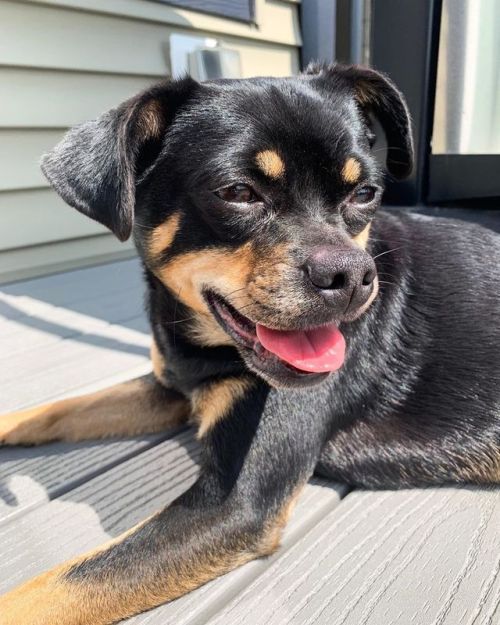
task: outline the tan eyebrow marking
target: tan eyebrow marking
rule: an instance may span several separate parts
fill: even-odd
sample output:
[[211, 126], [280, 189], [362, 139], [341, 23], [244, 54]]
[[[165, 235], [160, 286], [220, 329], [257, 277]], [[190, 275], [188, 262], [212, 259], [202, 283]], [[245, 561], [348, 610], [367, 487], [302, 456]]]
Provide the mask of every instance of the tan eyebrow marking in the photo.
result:
[[155, 227], [150, 236], [149, 245], [149, 251], [152, 257], [155, 258], [171, 245], [179, 229], [180, 217], [180, 212], [176, 212], [171, 215], [162, 223], [159, 226]]
[[361, 173], [361, 166], [359, 162], [353, 157], [349, 157], [346, 161], [342, 169], [341, 175], [343, 180], [347, 183], [351, 184], [355, 183], [359, 180]]
[[266, 175], [274, 179], [280, 178], [285, 173], [285, 165], [279, 154], [273, 150], [265, 150], [258, 153], [257, 154], [255, 159], [258, 166], [263, 172]]

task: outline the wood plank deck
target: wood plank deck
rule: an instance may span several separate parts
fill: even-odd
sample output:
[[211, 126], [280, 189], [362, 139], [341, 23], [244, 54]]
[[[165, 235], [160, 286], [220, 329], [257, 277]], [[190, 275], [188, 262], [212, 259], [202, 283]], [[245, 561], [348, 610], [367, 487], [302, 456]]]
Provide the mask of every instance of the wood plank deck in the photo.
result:
[[[272, 557], [251, 563], [178, 600], [127, 621], [131, 625], [286, 625], [459, 625], [500, 625], [500, 489], [449, 488], [384, 492], [355, 491], [314, 479], [304, 492], [287, 529], [280, 551]], [[0, 448], [0, 592], [61, 561], [113, 537], [177, 497], [196, 479], [199, 448], [189, 428], [159, 435], [75, 444], [58, 443], [35, 448]], [[142, 286], [138, 261], [129, 260], [0, 287], [0, 413], [57, 398], [94, 390], [149, 372], [147, 323], [142, 312]]]

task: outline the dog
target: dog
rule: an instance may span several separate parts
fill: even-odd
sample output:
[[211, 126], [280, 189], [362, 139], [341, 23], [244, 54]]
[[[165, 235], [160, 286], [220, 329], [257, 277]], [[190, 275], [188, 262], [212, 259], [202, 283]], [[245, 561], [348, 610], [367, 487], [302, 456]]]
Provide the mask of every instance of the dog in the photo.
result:
[[152, 342], [153, 375], [94, 394], [1, 417], [0, 441], [9, 446], [160, 431], [191, 419], [196, 424], [203, 451], [199, 480], [170, 506], [101, 548], [60, 566], [11, 591], [0, 600], [1, 625], [105, 625], [169, 601], [242, 564], [275, 551], [295, 500], [313, 472], [355, 486], [373, 489], [463, 483], [498, 483], [500, 479], [500, 236], [478, 226], [404, 212], [379, 212], [384, 174], [373, 153], [372, 118], [378, 119], [387, 139], [387, 171], [400, 180], [411, 172], [413, 157], [411, 122], [404, 98], [388, 77], [366, 67], [316, 64], [297, 77], [213, 81], [200, 84], [188, 77], [156, 85], [96, 119], [72, 129], [55, 149], [43, 158], [42, 170], [65, 202], [109, 228], [122, 241], [133, 235], [144, 268]]

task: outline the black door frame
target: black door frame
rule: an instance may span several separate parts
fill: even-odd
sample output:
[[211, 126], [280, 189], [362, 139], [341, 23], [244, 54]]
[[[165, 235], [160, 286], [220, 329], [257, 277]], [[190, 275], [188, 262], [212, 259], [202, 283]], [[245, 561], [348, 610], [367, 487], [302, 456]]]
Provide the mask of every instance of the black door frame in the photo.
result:
[[442, 0], [372, 0], [371, 17], [371, 63], [373, 67], [387, 73], [395, 82], [405, 95], [413, 119], [416, 161], [414, 170], [409, 178], [402, 182], [389, 182], [385, 198], [389, 202], [416, 205], [425, 203], [427, 199], [427, 188], [436, 80], [441, 8]]

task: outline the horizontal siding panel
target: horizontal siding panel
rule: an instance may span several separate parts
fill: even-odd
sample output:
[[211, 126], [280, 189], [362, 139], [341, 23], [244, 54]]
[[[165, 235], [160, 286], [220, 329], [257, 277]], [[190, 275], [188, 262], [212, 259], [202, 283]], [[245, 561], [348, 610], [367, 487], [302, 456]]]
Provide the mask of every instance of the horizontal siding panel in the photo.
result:
[[296, 2], [277, 0], [256, 0], [255, 15], [256, 24], [245, 24], [234, 20], [222, 18], [146, 0], [77, 0], [26, 0], [27, 4], [73, 9], [104, 15], [122, 16], [138, 20], [155, 22], [188, 29], [220, 35], [229, 35], [234, 37], [274, 42], [294, 46], [301, 46], [299, 18]]
[[65, 271], [84, 266], [88, 266], [119, 259], [130, 258], [135, 255], [135, 250], [131, 242], [120, 243], [112, 234], [106, 234], [74, 240], [63, 241], [31, 247], [0, 252], [0, 283], [53, 273], [59, 271]]
[[5, 68], [0, 68], [0, 81], [2, 96], [2, 104], [0, 108], [0, 127], [40, 127], [57, 128], [71, 126], [83, 120], [89, 119], [114, 106], [152, 83], [153, 78], [90, 74], [79, 74], [66, 72]]
[[[16, 2], [2, 2], [0, 6], [0, 64], [6, 65], [99, 71], [144, 75], [166, 76], [168, 68], [167, 61], [170, 30], [164, 26], [122, 18], [73, 11], [57, 8], [29, 5]], [[22, 46], [17, 42], [24, 41]]]
[[6, 192], [0, 193], [0, 250], [32, 245], [53, 241], [103, 233], [108, 232], [105, 228], [96, 222], [86, 217], [67, 205], [50, 189], [35, 189], [26, 191]]
[[244, 78], [258, 75], [275, 76], [287, 76], [298, 73], [300, 68], [299, 61], [299, 55], [297, 49], [280, 46], [270, 46], [267, 44], [254, 42], [221, 40], [222, 43], [240, 52], [241, 60], [242, 75]]
[[[178, 28], [174, 30], [163, 25], [89, 13], [78, 13], [68, 10], [8, 2], [0, 4], [0, 65], [8, 66], [112, 73], [163, 78], [169, 73], [169, 47], [170, 35], [174, 33], [191, 32]], [[296, 49], [286, 46], [221, 36], [221, 43], [240, 52], [244, 76], [253, 76], [262, 72], [273, 75], [283, 75], [298, 70], [298, 53]], [[25, 42], [23, 46], [18, 45], [19, 40]]]
[[64, 130], [5, 130], [0, 130], [0, 191], [49, 186], [41, 171], [39, 165], [40, 157], [57, 143], [63, 135]]

